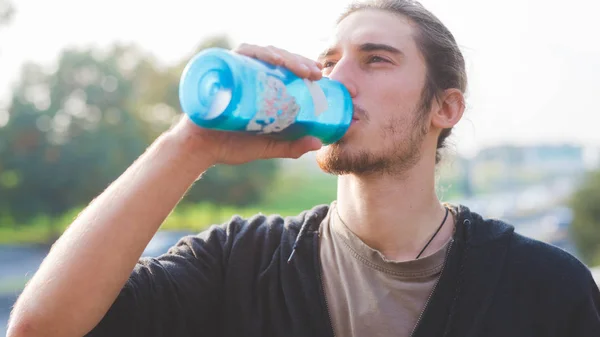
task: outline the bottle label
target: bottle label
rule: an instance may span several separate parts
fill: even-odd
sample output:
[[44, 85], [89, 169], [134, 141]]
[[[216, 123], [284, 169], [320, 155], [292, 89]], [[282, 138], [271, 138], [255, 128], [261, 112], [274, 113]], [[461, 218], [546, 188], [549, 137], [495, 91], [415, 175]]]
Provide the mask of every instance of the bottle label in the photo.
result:
[[[246, 127], [246, 131], [256, 131], [260, 134], [266, 134], [280, 132], [294, 123], [300, 110], [300, 107], [295, 98], [288, 94], [286, 86], [279, 78], [265, 74], [267, 73], [259, 73], [257, 80], [257, 111], [255, 115]], [[316, 117], [327, 110], [327, 100], [324, 93], [318, 84], [305, 79], [304, 81], [313, 99]]]
[[300, 110], [300, 106], [297, 103], [294, 97], [288, 94], [284, 83], [278, 78], [259, 72], [257, 80], [257, 111], [255, 115], [247, 125], [246, 130], [251, 131], [257, 131], [262, 134], [267, 134], [275, 132], [280, 132], [295, 122], [297, 116]]

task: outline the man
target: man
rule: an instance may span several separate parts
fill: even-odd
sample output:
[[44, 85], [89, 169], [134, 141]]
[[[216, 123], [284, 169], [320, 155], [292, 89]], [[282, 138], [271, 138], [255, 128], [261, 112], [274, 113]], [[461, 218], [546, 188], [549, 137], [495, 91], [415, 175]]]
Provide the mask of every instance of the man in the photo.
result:
[[[284, 66], [303, 77], [315, 80], [324, 75], [346, 84], [355, 104], [355, 122], [340, 142], [323, 148], [317, 140], [308, 138], [292, 142], [277, 142], [266, 138], [200, 129], [185, 119], [163, 135], [119, 178], [80, 215], [58, 241], [15, 305], [8, 336], [221, 336], [598, 336], [600, 332], [600, 295], [588, 269], [572, 256], [554, 247], [515, 234], [512, 227], [499, 221], [485, 220], [465, 207], [440, 204], [434, 190], [434, 172], [444, 140], [463, 115], [466, 80], [464, 60], [451, 33], [417, 2], [403, 0], [391, 0], [357, 4], [340, 18], [332, 46], [316, 62], [276, 48], [242, 45], [237, 52]], [[210, 166], [218, 164], [240, 164], [261, 158], [293, 157], [318, 149], [317, 163], [326, 172], [339, 175], [337, 200], [330, 205], [319, 206], [290, 218], [258, 215], [249, 219], [234, 217], [230, 222], [184, 239], [161, 258], [137, 260], [149, 240], [192, 183]]]

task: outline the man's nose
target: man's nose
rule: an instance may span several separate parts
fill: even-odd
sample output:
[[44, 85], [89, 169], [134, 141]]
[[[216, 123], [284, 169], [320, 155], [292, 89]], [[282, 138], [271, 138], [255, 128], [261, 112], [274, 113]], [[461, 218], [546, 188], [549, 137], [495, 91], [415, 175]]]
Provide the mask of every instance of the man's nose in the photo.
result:
[[357, 72], [355, 68], [354, 70], [351, 63], [343, 59], [338, 61], [328, 76], [331, 79], [337, 81], [341, 83], [346, 87], [349, 92], [351, 97], [354, 98], [358, 95], [355, 79]]

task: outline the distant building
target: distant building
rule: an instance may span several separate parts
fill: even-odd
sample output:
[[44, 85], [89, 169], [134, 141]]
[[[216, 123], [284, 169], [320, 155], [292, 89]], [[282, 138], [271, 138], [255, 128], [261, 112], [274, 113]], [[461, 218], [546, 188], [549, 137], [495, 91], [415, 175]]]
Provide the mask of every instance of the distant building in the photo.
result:
[[545, 145], [523, 146], [504, 145], [486, 148], [480, 151], [473, 160], [472, 171], [474, 184], [480, 190], [507, 190], [518, 188], [524, 185], [534, 184], [567, 176], [578, 176], [587, 170], [583, 147], [571, 145]]

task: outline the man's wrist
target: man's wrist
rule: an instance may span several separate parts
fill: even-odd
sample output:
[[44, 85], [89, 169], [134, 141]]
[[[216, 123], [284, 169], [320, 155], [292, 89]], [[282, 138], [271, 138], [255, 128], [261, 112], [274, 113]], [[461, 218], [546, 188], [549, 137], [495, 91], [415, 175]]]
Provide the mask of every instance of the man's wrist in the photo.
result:
[[199, 130], [193, 129], [198, 127], [191, 124], [191, 121], [180, 121], [177, 125], [162, 135], [162, 142], [168, 144], [167, 146], [173, 149], [175, 155], [182, 158], [188, 164], [192, 167], [198, 169], [203, 169], [201, 173], [205, 170], [216, 164], [216, 162], [211, 156], [211, 152], [206, 150], [209, 145], [200, 134]]

